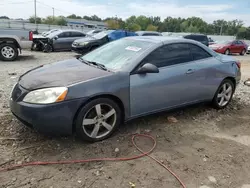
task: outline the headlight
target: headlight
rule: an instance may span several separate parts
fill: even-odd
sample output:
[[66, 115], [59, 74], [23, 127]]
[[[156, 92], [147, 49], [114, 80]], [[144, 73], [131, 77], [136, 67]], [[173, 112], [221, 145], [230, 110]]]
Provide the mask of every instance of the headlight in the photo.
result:
[[83, 42], [78, 44], [82, 45], [80, 46], [84, 46], [88, 44], [90, 42]]
[[58, 102], [63, 101], [66, 97], [68, 90], [66, 87], [53, 87], [55, 88], [50, 88], [40, 89], [33, 91], [29, 92], [24, 98], [23, 101], [28, 103], [41, 104], [46, 104]]

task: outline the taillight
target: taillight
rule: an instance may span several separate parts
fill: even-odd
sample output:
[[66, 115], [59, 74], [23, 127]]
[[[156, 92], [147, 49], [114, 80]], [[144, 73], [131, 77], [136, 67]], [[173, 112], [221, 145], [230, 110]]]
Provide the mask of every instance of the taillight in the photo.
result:
[[241, 64], [238, 60], [236, 63], [236, 64], [239, 69], [241, 68]]
[[29, 33], [29, 40], [32, 41], [33, 41], [33, 32], [31, 30]]

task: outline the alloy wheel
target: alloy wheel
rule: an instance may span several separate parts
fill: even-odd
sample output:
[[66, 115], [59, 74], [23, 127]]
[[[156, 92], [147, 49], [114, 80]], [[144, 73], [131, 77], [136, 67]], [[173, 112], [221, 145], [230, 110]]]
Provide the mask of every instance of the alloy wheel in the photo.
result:
[[91, 138], [98, 139], [105, 137], [107, 135], [113, 130], [117, 120], [117, 113], [115, 109], [108, 104], [97, 104], [91, 108], [92, 109], [88, 110], [83, 119], [82, 124], [82, 128], [86, 135]]
[[231, 98], [233, 93], [233, 89], [231, 85], [232, 84], [230, 84], [226, 82], [226, 83], [223, 84], [220, 89], [217, 95], [217, 101], [219, 106], [222, 107], [226, 106], [229, 102]]
[[9, 46], [6, 46], [1, 49], [1, 53], [4, 58], [10, 59], [14, 57], [15, 56], [15, 52], [13, 48]]

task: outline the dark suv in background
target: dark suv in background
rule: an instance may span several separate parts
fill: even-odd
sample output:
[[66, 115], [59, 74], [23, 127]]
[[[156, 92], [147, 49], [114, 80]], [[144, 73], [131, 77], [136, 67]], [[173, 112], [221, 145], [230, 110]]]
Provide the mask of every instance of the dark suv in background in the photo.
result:
[[207, 46], [209, 46], [209, 40], [207, 36], [208, 35], [198, 34], [191, 34], [183, 36], [183, 38], [194, 40], [202, 43]]

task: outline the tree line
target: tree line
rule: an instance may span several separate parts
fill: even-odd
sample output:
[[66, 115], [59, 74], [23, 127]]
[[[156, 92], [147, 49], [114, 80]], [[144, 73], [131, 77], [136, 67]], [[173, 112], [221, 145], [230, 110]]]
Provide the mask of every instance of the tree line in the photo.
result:
[[[66, 25], [67, 23], [66, 18], [77, 19], [84, 19], [92, 21], [101, 21], [106, 22], [109, 29], [124, 29], [133, 31], [146, 30], [150, 31], [169, 32], [179, 32], [196, 33], [200, 33], [214, 35], [231, 35], [236, 36], [241, 39], [250, 39], [250, 27], [244, 26], [243, 20], [236, 20], [227, 21], [222, 19], [216, 20], [211, 23], [208, 23], [199, 17], [181, 18], [166, 17], [162, 22], [160, 16], [153, 17], [149, 17], [141, 15], [142, 16], [131, 16], [125, 20], [121, 18], [115, 17], [110, 17], [102, 19], [96, 15], [88, 16], [83, 16], [83, 17], [73, 14], [66, 17], [60, 16], [55, 17], [49, 16], [45, 18], [41, 18], [37, 17], [37, 23], [61, 25]], [[35, 18], [31, 16], [29, 20], [31, 23], [35, 23]]]

